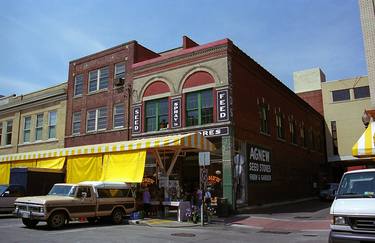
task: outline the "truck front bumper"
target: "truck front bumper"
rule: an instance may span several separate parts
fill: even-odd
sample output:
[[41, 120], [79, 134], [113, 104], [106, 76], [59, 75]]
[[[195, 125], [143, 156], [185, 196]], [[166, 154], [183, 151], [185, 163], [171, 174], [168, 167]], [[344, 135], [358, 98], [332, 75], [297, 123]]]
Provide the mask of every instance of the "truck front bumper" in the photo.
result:
[[331, 243], [347, 243], [366, 242], [374, 242], [375, 240], [375, 234], [367, 233], [347, 232], [331, 230], [330, 232], [329, 241]]
[[13, 213], [15, 217], [21, 218], [25, 218], [29, 219], [45, 221], [46, 219], [46, 215], [44, 213], [40, 213], [29, 211], [17, 210]]

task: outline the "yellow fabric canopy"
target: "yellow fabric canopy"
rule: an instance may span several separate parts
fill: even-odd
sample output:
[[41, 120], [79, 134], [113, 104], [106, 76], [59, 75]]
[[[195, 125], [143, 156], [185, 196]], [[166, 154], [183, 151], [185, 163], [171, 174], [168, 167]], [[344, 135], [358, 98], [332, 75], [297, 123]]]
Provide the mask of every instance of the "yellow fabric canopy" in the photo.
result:
[[120, 152], [159, 148], [172, 148], [172, 147], [197, 151], [215, 151], [215, 146], [202, 135], [198, 133], [190, 133], [188, 134], [184, 134], [169, 136], [149, 138], [111, 143], [90, 145], [66, 148], [50, 150], [30, 152], [13, 154], [3, 155], [0, 156], [0, 162], [27, 160], [35, 160], [60, 157], [81, 155], [96, 154], [115, 152]]
[[102, 155], [81, 156], [68, 157], [67, 161], [66, 174], [66, 183], [78, 183], [84, 181], [96, 181], [100, 179], [102, 171]]
[[65, 157], [56, 157], [58, 158], [42, 159], [37, 160], [36, 167], [37, 168], [52, 169], [56, 169], [61, 170], [64, 166], [65, 161]]
[[9, 184], [10, 174], [10, 167], [11, 167], [10, 163], [0, 163], [0, 184]]
[[365, 131], [352, 148], [352, 155], [356, 157], [374, 157], [375, 155], [374, 137], [375, 129], [375, 122], [371, 122], [368, 126]]
[[36, 166], [36, 160], [25, 160], [23, 161], [16, 161], [11, 163], [11, 168], [35, 168]]
[[126, 152], [109, 154], [105, 154], [103, 160], [104, 158], [103, 165], [103, 170], [102, 175], [100, 180], [103, 181], [127, 182], [138, 183], [142, 182], [143, 177], [145, 165], [146, 152], [144, 149], [143, 151], [131, 152]]

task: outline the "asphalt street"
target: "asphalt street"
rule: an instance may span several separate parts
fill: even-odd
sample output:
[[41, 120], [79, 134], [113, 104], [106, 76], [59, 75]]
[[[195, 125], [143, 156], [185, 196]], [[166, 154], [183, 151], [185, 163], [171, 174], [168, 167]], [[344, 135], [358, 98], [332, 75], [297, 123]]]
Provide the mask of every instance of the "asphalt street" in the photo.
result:
[[260, 242], [264, 243], [271, 242], [283, 243], [298, 242], [328, 242], [329, 228], [329, 212], [330, 202], [321, 202], [317, 199], [308, 201], [275, 207], [243, 209], [240, 214], [228, 218], [215, 220], [212, 224], [202, 227], [198, 225], [176, 227], [176, 222], [169, 224], [161, 220], [149, 220], [148, 224], [131, 225], [126, 222], [122, 225], [98, 224], [90, 224], [86, 222], [73, 222], [59, 230], [48, 230], [46, 223], [41, 222], [35, 229], [26, 229], [19, 218], [14, 218], [10, 215], [0, 215], [0, 242], [62, 242], [99, 243], [110, 242], [134, 242], [138, 243], [145, 242], [239, 242]]

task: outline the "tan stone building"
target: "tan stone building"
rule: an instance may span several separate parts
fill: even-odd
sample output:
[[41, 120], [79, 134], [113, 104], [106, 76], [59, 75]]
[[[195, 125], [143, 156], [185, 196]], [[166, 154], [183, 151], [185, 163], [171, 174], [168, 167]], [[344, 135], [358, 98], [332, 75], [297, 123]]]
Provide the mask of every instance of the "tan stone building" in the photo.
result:
[[66, 82], [52, 87], [24, 95], [5, 97], [0, 98], [0, 155], [58, 148], [63, 148], [64, 146], [66, 107]]
[[327, 152], [327, 160], [334, 169], [333, 171], [338, 178], [347, 167], [366, 164], [367, 160], [356, 158], [352, 156], [352, 148], [365, 129], [365, 127], [361, 119], [364, 111], [370, 109], [371, 105], [369, 84], [368, 77], [366, 76], [330, 81], [326, 82], [324, 73], [318, 68], [294, 72], [294, 78], [295, 92], [302, 98], [318, 111], [323, 114], [325, 121], [326, 148]]

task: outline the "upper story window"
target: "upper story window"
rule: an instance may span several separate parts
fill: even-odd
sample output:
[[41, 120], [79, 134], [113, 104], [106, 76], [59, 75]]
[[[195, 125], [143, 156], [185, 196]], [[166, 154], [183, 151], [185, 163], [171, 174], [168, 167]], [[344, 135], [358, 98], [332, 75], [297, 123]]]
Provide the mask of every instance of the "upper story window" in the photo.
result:
[[6, 130], [5, 145], [11, 145], [12, 141], [12, 132], [13, 122], [14, 121], [10, 120], [6, 122]]
[[89, 93], [92, 92], [99, 90], [108, 88], [109, 69], [108, 67], [104, 67], [104, 68], [99, 69], [89, 72], [89, 85], [88, 90], [89, 88]]
[[35, 141], [37, 141], [42, 140], [43, 132], [43, 121], [44, 115], [42, 112], [41, 114], [37, 114], [36, 122], [35, 127]]
[[277, 112], [279, 113], [276, 113], [276, 121], [277, 133], [277, 137], [281, 139], [284, 139], [285, 137], [284, 119], [284, 118], [281, 112]]
[[57, 112], [55, 111], [51, 111], [50, 113], [49, 111], [48, 128], [48, 137], [49, 139], [54, 138], [56, 138], [56, 132], [57, 116]]
[[114, 77], [115, 79], [120, 78], [125, 78], [125, 74], [126, 70], [125, 67], [125, 63], [119, 63], [115, 65], [115, 73]]
[[124, 104], [118, 104], [114, 106], [113, 113], [113, 127], [116, 128], [122, 128], [124, 127], [125, 115], [124, 108]]
[[74, 96], [82, 95], [83, 93], [83, 74], [80, 74], [75, 76], [74, 89]]
[[269, 134], [269, 110], [267, 105], [265, 104], [261, 104], [259, 108], [260, 122], [260, 131], [265, 134]]
[[357, 99], [363, 98], [370, 97], [370, 93], [369, 86], [363, 86], [361, 87], [355, 87], [354, 90], [354, 98]]
[[338, 145], [337, 132], [336, 121], [331, 121], [331, 131], [332, 141], [333, 151], [333, 155], [338, 155]]
[[91, 132], [95, 131], [104, 130], [107, 128], [107, 116], [108, 116], [106, 107], [102, 107], [97, 109], [88, 111], [87, 114], [87, 129], [86, 127], [87, 132]]
[[162, 99], [147, 101], [145, 104], [145, 125], [146, 131], [157, 131], [168, 127], [168, 98], [164, 98]]
[[212, 90], [210, 89], [208, 90], [204, 90], [196, 92], [188, 93], [186, 95], [186, 126], [190, 126], [207, 124], [213, 122], [213, 97]]
[[306, 130], [303, 124], [302, 127], [300, 129], [300, 136], [302, 144], [303, 147], [307, 147], [307, 141]]
[[2, 144], [3, 130], [3, 124], [4, 123], [0, 122], [0, 147]]
[[78, 134], [80, 133], [81, 119], [81, 112], [75, 112], [73, 113], [72, 126], [72, 134]]
[[297, 135], [296, 122], [294, 120], [290, 120], [292, 121], [289, 121], [290, 134], [291, 138], [291, 143], [293, 144], [297, 144]]
[[348, 89], [341, 89], [343, 90], [338, 90], [332, 91], [332, 96], [333, 102], [341, 101], [350, 100], [350, 90]]
[[26, 116], [28, 117], [24, 117], [24, 121], [23, 138], [23, 142], [25, 143], [30, 142], [31, 125], [31, 116]]

